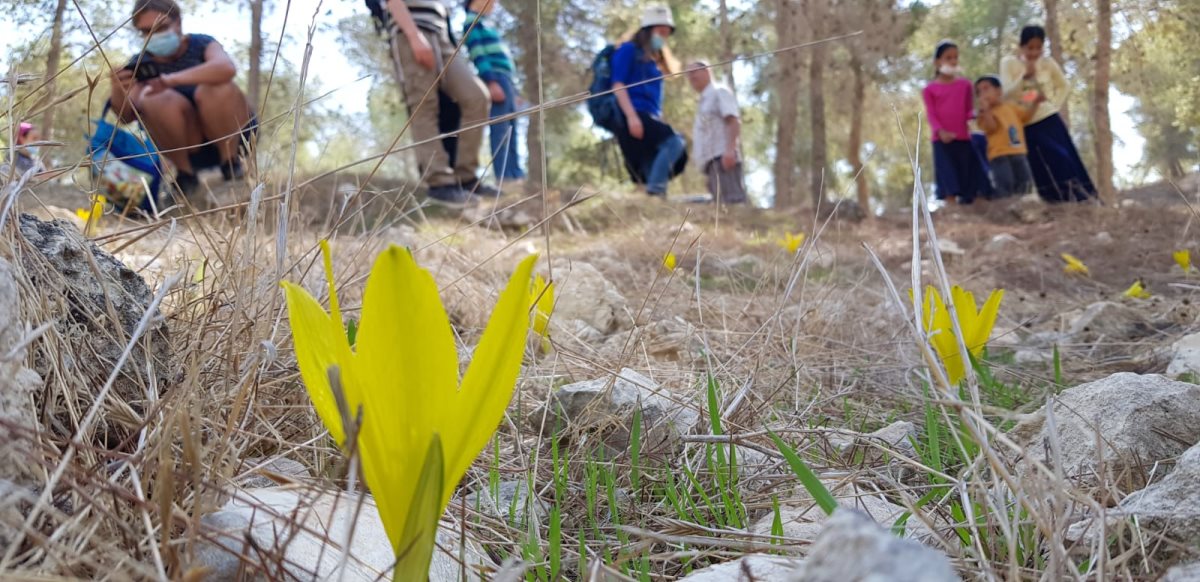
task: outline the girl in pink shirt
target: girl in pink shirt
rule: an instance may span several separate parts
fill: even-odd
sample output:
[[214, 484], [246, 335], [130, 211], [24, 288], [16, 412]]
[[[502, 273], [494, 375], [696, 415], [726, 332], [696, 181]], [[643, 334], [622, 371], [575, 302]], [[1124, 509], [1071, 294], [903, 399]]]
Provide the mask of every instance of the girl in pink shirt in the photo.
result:
[[972, 204], [977, 197], [986, 196], [991, 188], [981, 159], [971, 144], [968, 123], [974, 116], [972, 83], [964, 77], [958, 63], [958, 47], [952, 41], [941, 41], [935, 50], [936, 77], [923, 89], [923, 97], [932, 134], [937, 198], [967, 204]]

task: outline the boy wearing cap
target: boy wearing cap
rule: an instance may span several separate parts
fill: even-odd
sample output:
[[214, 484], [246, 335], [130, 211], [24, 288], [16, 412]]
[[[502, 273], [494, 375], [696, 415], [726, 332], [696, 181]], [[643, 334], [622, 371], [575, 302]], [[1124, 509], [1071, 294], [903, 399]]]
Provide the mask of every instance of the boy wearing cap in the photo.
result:
[[[487, 86], [491, 100], [491, 118], [509, 115], [516, 111], [517, 94], [513, 80], [515, 66], [509, 51], [495, 29], [486, 23], [485, 17], [492, 13], [496, 0], [465, 0], [466, 18], [464, 22], [465, 43], [479, 76]], [[497, 178], [507, 181], [524, 179], [525, 175], [519, 163], [517, 124], [515, 118], [492, 124], [489, 128], [494, 174]]]
[[735, 95], [729, 88], [713, 81], [709, 65], [702, 61], [696, 61], [688, 67], [687, 78], [692, 87], [700, 96], [692, 135], [693, 143], [692, 157], [698, 161], [707, 181], [707, 187], [714, 200], [720, 204], [735, 204], [744, 202], [746, 198], [742, 165], [739, 154], [740, 124], [740, 114]]

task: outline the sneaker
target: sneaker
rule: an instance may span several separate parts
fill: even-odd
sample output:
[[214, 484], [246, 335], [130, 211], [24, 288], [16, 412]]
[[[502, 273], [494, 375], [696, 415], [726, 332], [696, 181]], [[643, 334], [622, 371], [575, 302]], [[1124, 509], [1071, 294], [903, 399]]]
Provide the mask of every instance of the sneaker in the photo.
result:
[[477, 179], [472, 179], [461, 183], [461, 189], [473, 195], [483, 197], [499, 197], [500, 193], [496, 188], [484, 184]]
[[451, 208], [463, 208], [467, 206], [470, 200], [470, 194], [462, 188], [456, 185], [447, 185], [443, 186], [430, 186], [427, 193], [427, 199], [430, 203]]

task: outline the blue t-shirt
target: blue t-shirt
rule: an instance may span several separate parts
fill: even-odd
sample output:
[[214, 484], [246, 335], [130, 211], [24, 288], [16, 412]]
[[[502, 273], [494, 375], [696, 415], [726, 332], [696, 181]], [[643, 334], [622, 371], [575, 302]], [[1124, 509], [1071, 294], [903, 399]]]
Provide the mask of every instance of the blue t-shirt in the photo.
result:
[[630, 85], [650, 79], [656, 79], [647, 83], [628, 88], [627, 92], [636, 111], [654, 115], [661, 115], [662, 107], [662, 89], [663, 85], [662, 74], [655, 61], [646, 57], [645, 52], [632, 42], [625, 42], [614, 52], [612, 59], [612, 79], [614, 83], [618, 82]]

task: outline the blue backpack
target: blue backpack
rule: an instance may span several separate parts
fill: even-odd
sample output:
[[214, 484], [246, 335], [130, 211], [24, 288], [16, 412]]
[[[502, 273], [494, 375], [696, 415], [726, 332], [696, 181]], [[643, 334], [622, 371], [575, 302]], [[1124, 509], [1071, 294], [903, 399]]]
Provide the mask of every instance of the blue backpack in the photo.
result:
[[616, 48], [611, 44], [607, 44], [596, 56], [591, 67], [592, 73], [592, 81], [588, 91], [595, 96], [587, 98], [587, 108], [595, 124], [611, 132], [616, 133], [624, 127], [624, 119], [614, 93], [596, 95], [611, 90], [613, 85], [612, 72], [612, 58]]
[[105, 120], [110, 110], [110, 103], [106, 102], [93, 134], [89, 138], [88, 152], [91, 163], [91, 172], [98, 193], [104, 195], [117, 211], [140, 210], [149, 214], [158, 206], [158, 199], [163, 177], [162, 163], [156, 147], [146, 138], [140, 137]]

